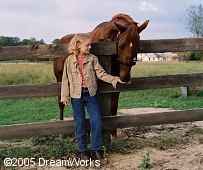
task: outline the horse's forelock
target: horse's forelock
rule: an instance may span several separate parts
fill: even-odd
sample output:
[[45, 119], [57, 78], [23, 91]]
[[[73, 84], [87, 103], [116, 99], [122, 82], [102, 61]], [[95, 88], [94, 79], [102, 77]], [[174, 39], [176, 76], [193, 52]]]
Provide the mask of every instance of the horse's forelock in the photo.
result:
[[122, 38], [126, 38], [126, 39], [131, 41], [131, 39], [135, 39], [134, 38], [139, 36], [138, 30], [138, 26], [136, 24], [132, 24], [128, 26], [126, 30], [119, 35], [119, 38], [124, 39]]

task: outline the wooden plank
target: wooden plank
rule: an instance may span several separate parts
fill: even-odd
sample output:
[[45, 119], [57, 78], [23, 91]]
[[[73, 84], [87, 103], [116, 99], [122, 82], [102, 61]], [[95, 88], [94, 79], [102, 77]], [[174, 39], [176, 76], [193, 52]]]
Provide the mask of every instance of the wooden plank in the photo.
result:
[[[101, 112], [103, 113], [102, 116], [109, 116], [113, 114], [111, 114], [112, 106], [112, 98], [110, 93], [106, 94], [101, 93], [98, 95], [99, 105], [100, 103]], [[112, 71], [112, 57], [110, 56], [104, 58], [103, 56], [98, 56], [99, 61], [102, 66], [106, 71], [106, 72], [110, 74]], [[103, 136], [103, 142], [107, 149], [110, 149], [111, 145], [111, 133], [110, 131], [106, 131], [104, 130], [102, 134]], [[107, 83], [103, 83], [100, 79], [98, 82], [98, 85], [99, 91], [102, 90]]]
[[[148, 77], [136, 78], [132, 78], [130, 84], [118, 84], [117, 89], [113, 89], [111, 85], [106, 83], [101, 82], [100, 89], [100, 93], [108, 93], [121, 91], [138, 90], [150, 89], [163, 88], [167, 88], [178, 87], [195, 85], [198, 86], [202, 86], [203, 84], [203, 73], [198, 73], [194, 74], [184, 74], [174, 75], [162, 76]], [[57, 94], [57, 85], [55, 82], [54, 84], [42, 85], [16, 85], [4, 86], [0, 86], [0, 98], [16, 98], [33, 97], [37, 97], [56, 96]]]
[[23, 138], [28, 138], [34, 136], [52, 135], [57, 134], [73, 134], [74, 128], [74, 123], [73, 118], [72, 120], [60, 121], [55, 121], [44, 123], [29, 123], [23, 124], [9, 125], [1, 126], [0, 129], [0, 140], [6, 139]]
[[17, 98], [34, 97], [44, 97], [53, 96], [57, 96], [57, 84], [55, 83], [56, 84], [40, 85], [14, 85], [4, 86], [0, 86], [0, 98]]
[[111, 42], [106, 41], [108, 42], [103, 42], [95, 43], [91, 45], [91, 49], [90, 52], [98, 56], [113, 56], [117, 54], [117, 48], [116, 43], [109, 41]]
[[165, 112], [149, 113], [131, 115], [117, 116], [105, 119], [104, 122], [104, 127], [109, 130], [113, 128], [123, 128], [141, 126], [147, 126], [165, 124], [172, 124], [176, 123], [185, 122], [202, 121], [203, 119], [203, 109], [191, 109], [189, 110], [169, 111]]
[[[52, 59], [56, 57], [60, 57], [68, 54], [68, 47], [65, 45], [60, 45], [56, 46], [52, 45], [39, 45], [37, 46], [15, 46], [1, 47], [0, 50], [0, 61], [17, 60], [42, 60], [48, 60]], [[91, 52], [96, 55], [101, 55], [108, 56], [115, 55], [117, 51], [116, 48], [116, 44], [111, 42], [99, 42], [101, 43], [96, 43], [92, 44], [92, 47]]]
[[203, 38], [184, 38], [180, 39], [169, 39], [151, 40], [142, 40], [140, 43], [140, 53], [155, 53], [172, 52], [176, 52], [193, 51], [203, 51]]
[[[37, 46], [24, 46], [4, 47], [0, 48], [0, 61], [14, 60], [35, 59], [47, 59], [47, 60], [54, 57], [59, 57], [63, 55], [68, 53], [67, 50], [67, 46], [65, 45], [54, 46], [52, 45], [41, 45]], [[171, 39], [149, 40], [141, 40], [140, 45], [140, 53], [154, 53], [171, 52], [192, 51], [203, 51], [203, 38], [184, 38], [182, 39]], [[117, 53], [116, 46], [115, 42], [99, 42], [101, 43], [96, 43], [92, 45], [92, 50], [90, 51], [96, 55], [104, 56], [109, 55], [113, 55]]]
[[[203, 121], [203, 109], [193, 109], [195, 110], [190, 110], [174, 111], [166, 112], [150, 113], [130, 115], [111, 116], [105, 117], [103, 119], [103, 126], [105, 130], [111, 130], [117, 128], [123, 128], [141, 126], [147, 126], [163, 124], [170, 124], [182, 122]], [[69, 120], [62, 121], [58, 121], [42, 123], [32, 123], [22, 124], [8, 125], [0, 126], [0, 138], [1, 140], [18, 138], [26, 138], [34, 136], [41, 136], [46, 135], [61, 134], [72, 135], [74, 131], [74, 123], [73, 119], [69, 119]], [[87, 119], [87, 127], [89, 123]]]
[[17, 60], [21, 60], [32, 59], [43, 58], [48, 60], [49, 58], [53, 58], [54, 56], [53, 57], [54, 48], [52, 46], [46, 45], [41, 45], [37, 47], [36, 48], [31, 46], [13, 46], [1, 47], [0, 50], [0, 61]]
[[121, 91], [130, 90], [139, 90], [150, 89], [165, 88], [169, 88], [185, 86], [196, 85], [203, 85], [203, 73], [195, 73], [193, 74], [179, 74], [175, 75], [159, 76], [151, 77], [133, 78], [131, 80], [131, 84], [118, 86], [119, 87], [121, 87], [117, 89]]

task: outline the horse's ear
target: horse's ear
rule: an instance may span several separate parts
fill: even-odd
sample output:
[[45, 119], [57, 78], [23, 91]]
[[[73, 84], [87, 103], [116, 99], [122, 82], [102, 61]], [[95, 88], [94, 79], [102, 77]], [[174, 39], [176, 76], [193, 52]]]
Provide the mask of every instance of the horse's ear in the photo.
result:
[[148, 25], [149, 21], [150, 20], [146, 20], [144, 23], [139, 26], [138, 27], [138, 33], [142, 32]]

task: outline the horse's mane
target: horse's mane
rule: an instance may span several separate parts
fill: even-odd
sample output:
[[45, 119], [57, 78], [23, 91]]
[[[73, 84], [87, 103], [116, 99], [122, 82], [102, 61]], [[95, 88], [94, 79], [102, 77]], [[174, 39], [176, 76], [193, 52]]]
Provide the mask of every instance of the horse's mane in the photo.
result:
[[94, 28], [94, 30], [95, 30], [105, 25], [106, 24], [110, 23], [108, 22], [103, 22], [101, 23]]
[[126, 22], [127, 24], [131, 24], [134, 23], [138, 24], [138, 23], [134, 21], [132, 17], [128, 16], [130, 15], [119, 13], [121, 14], [118, 14], [112, 17], [111, 21], [114, 22], [118, 20], [122, 20]]

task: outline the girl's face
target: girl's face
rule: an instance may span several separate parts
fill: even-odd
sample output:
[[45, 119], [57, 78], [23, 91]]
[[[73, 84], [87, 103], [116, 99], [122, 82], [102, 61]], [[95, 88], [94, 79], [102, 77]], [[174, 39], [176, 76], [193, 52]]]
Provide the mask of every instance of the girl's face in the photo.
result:
[[79, 45], [80, 53], [85, 54], [89, 53], [90, 47], [91, 49], [90, 40], [89, 39], [85, 39], [85, 40], [80, 41]]

